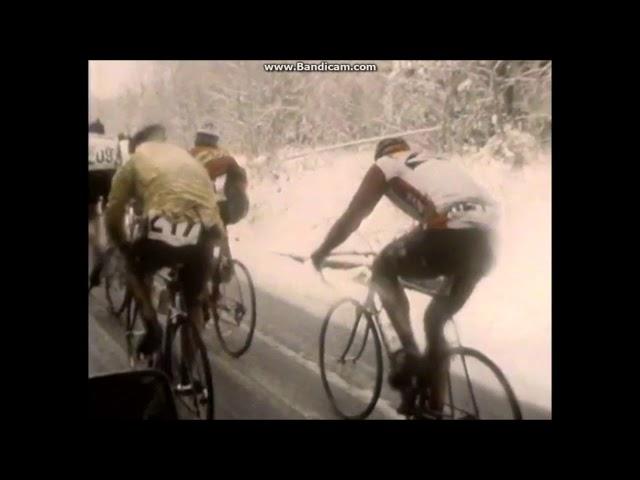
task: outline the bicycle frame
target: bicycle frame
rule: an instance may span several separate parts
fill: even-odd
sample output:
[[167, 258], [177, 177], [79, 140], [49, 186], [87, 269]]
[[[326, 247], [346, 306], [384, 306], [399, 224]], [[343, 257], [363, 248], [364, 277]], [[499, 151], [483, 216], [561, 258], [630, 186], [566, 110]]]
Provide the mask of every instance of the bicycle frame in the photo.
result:
[[[352, 329], [346, 346], [342, 354], [339, 358], [339, 363], [345, 363], [347, 360], [346, 356], [353, 345], [357, 331], [365, 311], [371, 318], [372, 322], [367, 325], [362, 342], [357, 354], [353, 358], [349, 359], [353, 362], [359, 360], [363, 353], [367, 343], [370, 328], [376, 328], [380, 336], [387, 358], [389, 358], [391, 353], [390, 342], [385, 331], [381, 326], [379, 314], [381, 310], [376, 308], [375, 303], [375, 288], [370, 284], [365, 300], [362, 305], [356, 303], [360, 309], [364, 310], [357, 313], [356, 321]], [[424, 294], [433, 297], [440, 295], [446, 295], [451, 285], [446, 281], [439, 289], [426, 287], [417, 283], [406, 280], [401, 280], [402, 286], [406, 289]], [[469, 390], [474, 409], [477, 415], [479, 411], [476, 398], [471, 381], [466, 361], [463, 355], [462, 362], [467, 386]], [[455, 407], [453, 403], [453, 389], [450, 372], [447, 372], [447, 386], [450, 402], [449, 406], [453, 417]], [[458, 329], [453, 317], [447, 319], [453, 324], [456, 337], [457, 344], [461, 345], [459, 333]]]
[[[367, 312], [371, 317], [375, 329], [376, 327], [380, 334], [385, 351], [388, 357], [390, 354], [390, 350], [389, 341], [384, 331], [381, 327], [378, 313], [380, 312], [375, 308], [375, 300], [374, 302], [375, 291], [373, 287], [370, 287], [365, 300], [361, 308]], [[344, 351], [339, 359], [339, 363], [345, 363], [347, 354], [351, 348], [355, 339], [356, 333], [363, 317], [364, 312], [360, 311], [357, 315], [356, 321], [351, 332]], [[366, 346], [371, 325], [367, 325], [362, 342], [362, 344], [357, 354], [353, 358], [349, 359], [354, 362], [360, 359]]]

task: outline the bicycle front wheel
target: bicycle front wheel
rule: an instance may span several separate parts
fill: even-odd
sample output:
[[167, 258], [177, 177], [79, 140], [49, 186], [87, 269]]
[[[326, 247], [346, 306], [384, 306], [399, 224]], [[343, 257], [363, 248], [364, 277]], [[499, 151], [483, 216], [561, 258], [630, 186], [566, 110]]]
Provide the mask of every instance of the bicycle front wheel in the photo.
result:
[[351, 299], [343, 299], [336, 303], [329, 311], [322, 326], [319, 343], [319, 363], [322, 383], [334, 411], [342, 419], [363, 419], [369, 416], [375, 407], [381, 392], [383, 377], [383, 366], [381, 341], [370, 313], [356, 301]]
[[112, 251], [107, 259], [103, 275], [105, 283], [105, 294], [110, 311], [114, 316], [119, 317], [125, 310], [127, 306], [129, 293], [127, 288], [126, 275], [124, 260], [118, 252]]
[[[214, 390], [210, 365], [206, 348], [199, 332], [185, 320], [169, 323], [166, 333], [164, 360], [164, 372], [169, 376], [175, 396], [179, 417], [186, 419], [193, 419], [210, 420], [214, 419]], [[193, 360], [190, 366], [182, 347], [185, 341], [190, 342], [193, 353]], [[183, 335], [189, 335], [186, 340]]]
[[231, 356], [237, 358], [241, 356], [250, 348], [256, 325], [256, 299], [254, 285], [248, 269], [240, 262], [232, 259], [233, 274], [230, 280], [219, 285], [219, 295], [215, 305], [211, 305], [216, 333], [224, 350]]
[[505, 375], [495, 363], [480, 351], [465, 347], [456, 347], [449, 350], [444, 356], [449, 365], [447, 380], [444, 419], [465, 420], [522, 420], [521, 408], [514, 392]]

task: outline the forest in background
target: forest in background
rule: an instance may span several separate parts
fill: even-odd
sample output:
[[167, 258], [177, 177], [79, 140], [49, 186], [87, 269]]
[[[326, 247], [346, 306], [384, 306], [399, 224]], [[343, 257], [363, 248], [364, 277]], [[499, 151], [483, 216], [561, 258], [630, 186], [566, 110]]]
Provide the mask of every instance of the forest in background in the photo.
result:
[[551, 61], [479, 60], [449, 61], [375, 61], [379, 71], [353, 73], [305, 72], [265, 72], [263, 66], [266, 61], [154, 61], [150, 74], [114, 98], [102, 99], [90, 95], [89, 119], [101, 118], [109, 134], [131, 134], [145, 124], [159, 122], [167, 126], [171, 140], [184, 146], [191, 146], [197, 125], [205, 118], [215, 121], [223, 145], [232, 151], [249, 159], [262, 158], [269, 164], [277, 163], [281, 149], [303, 150], [418, 129], [433, 128], [430, 132], [412, 136], [411, 140], [440, 154], [464, 154], [484, 149], [500, 159], [521, 167], [536, 149], [549, 147], [551, 139]]

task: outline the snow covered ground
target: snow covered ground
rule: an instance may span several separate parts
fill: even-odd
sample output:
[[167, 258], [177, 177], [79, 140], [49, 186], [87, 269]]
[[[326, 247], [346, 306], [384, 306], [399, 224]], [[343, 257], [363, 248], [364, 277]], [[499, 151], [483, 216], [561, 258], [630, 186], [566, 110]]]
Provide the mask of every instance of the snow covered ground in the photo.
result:
[[[549, 159], [543, 159], [516, 173], [504, 165], [485, 158], [452, 158], [460, 163], [502, 203], [502, 216], [498, 262], [494, 271], [480, 283], [473, 295], [456, 318], [463, 344], [482, 350], [503, 369], [520, 399], [551, 409], [551, 168]], [[251, 183], [252, 210], [247, 219], [231, 229], [234, 255], [247, 263], [258, 285], [320, 316], [324, 315], [331, 301], [344, 296], [364, 297], [365, 288], [350, 280], [354, 272], [326, 272], [330, 285], [323, 284], [310, 267], [272, 253], [279, 252], [307, 255], [321, 242], [329, 227], [344, 209], [372, 161], [372, 150], [342, 151], [300, 158], [286, 162], [265, 180]], [[412, 222], [385, 199], [352, 237], [339, 250], [378, 250], [390, 240], [406, 231]], [[422, 314], [429, 299], [417, 294], [411, 295], [412, 321], [418, 341], [424, 346]]]

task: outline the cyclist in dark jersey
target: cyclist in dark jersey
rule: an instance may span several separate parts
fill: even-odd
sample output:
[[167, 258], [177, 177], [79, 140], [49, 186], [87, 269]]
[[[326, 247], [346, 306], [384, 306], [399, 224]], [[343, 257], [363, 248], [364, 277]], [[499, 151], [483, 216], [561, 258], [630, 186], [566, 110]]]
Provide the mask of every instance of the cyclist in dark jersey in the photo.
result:
[[[247, 193], [248, 180], [246, 172], [229, 152], [218, 144], [219, 138], [211, 121], [205, 121], [197, 131], [193, 147], [190, 152], [205, 168], [213, 185], [212, 187], [218, 198], [217, 202], [221, 217], [225, 227], [237, 223], [247, 215], [249, 207], [249, 201]], [[233, 273], [232, 268], [230, 246], [225, 243], [221, 243], [220, 268], [215, 270], [220, 274], [219, 280], [228, 281]], [[219, 179], [224, 178], [223, 192], [218, 192], [215, 183]]]
[[225, 225], [235, 224], [247, 215], [249, 206], [249, 200], [247, 194], [247, 175], [245, 171], [228, 151], [218, 145], [218, 137], [211, 122], [205, 122], [196, 133], [194, 145], [190, 152], [208, 171], [211, 181], [215, 182], [218, 178], [225, 176], [223, 191], [223, 198], [219, 202], [220, 211]]
[[[473, 291], [476, 284], [489, 270], [493, 262], [492, 234], [497, 220], [496, 205], [487, 192], [478, 185], [462, 170], [450, 162], [436, 159], [412, 151], [403, 138], [389, 138], [378, 143], [374, 156], [374, 164], [369, 169], [346, 210], [333, 226], [323, 242], [310, 257], [318, 270], [323, 260], [358, 228], [360, 224], [373, 210], [380, 199], [385, 195], [403, 211], [419, 222], [419, 227], [387, 245], [375, 259], [372, 271], [372, 283], [377, 292], [402, 344], [402, 348], [392, 354], [390, 385], [402, 393], [402, 402], [398, 411], [406, 415], [413, 404], [411, 382], [414, 375], [424, 376], [431, 390], [430, 406], [433, 410], [442, 411], [446, 365], [439, 365], [438, 358], [445, 348], [444, 327], [445, 321], [460, 310]], [[450, 296], [433, 298], [425, 314], [425, 327], [428, 349], [423, 361], [411, 330], [408, 298], [399, 281], [399, 277], [422, 278], [434, 278], [447, 275], [451, 281]]]

